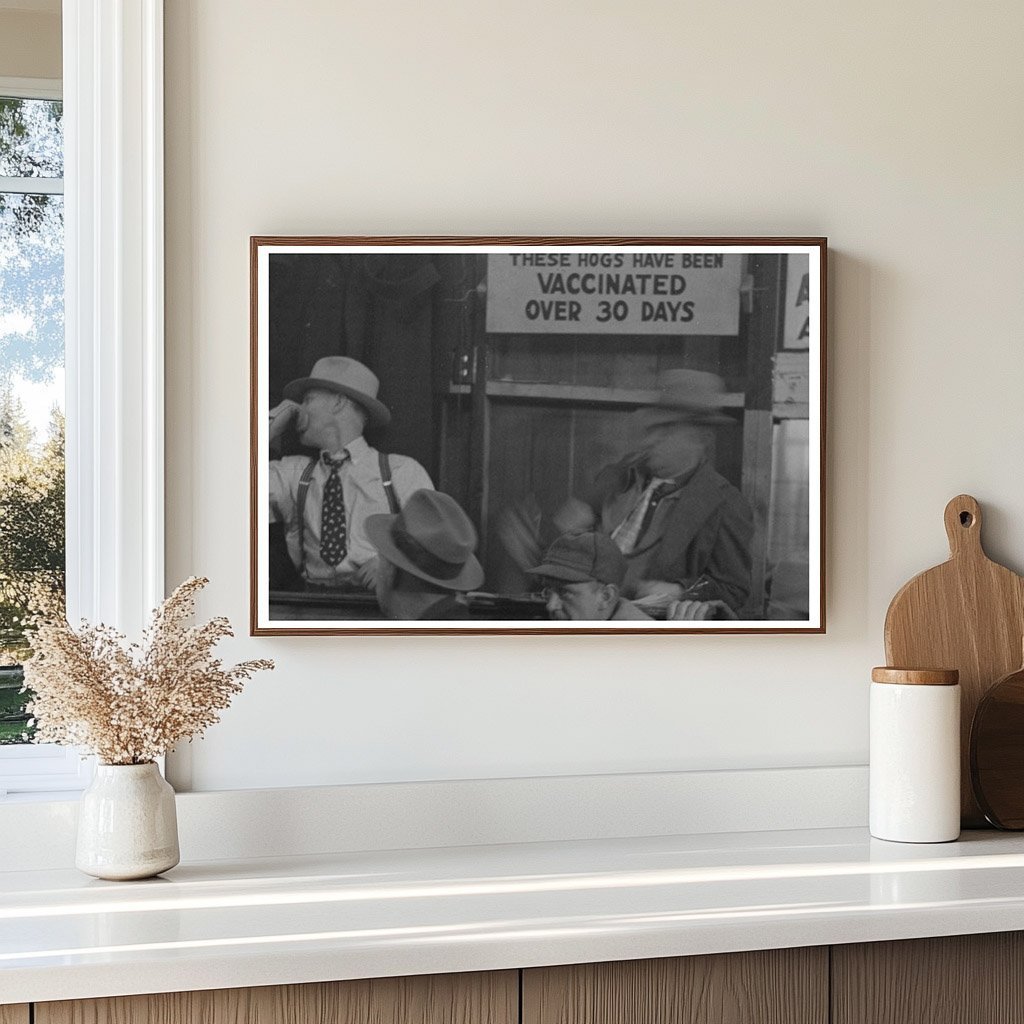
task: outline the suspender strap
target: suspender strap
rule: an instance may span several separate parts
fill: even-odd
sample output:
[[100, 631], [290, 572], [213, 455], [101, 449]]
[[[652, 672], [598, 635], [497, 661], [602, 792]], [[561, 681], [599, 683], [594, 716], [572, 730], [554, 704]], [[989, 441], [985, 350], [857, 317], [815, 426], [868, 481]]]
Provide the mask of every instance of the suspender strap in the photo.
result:
[[391, 514], [397, 514], [400, 510], [400, 504], [394, 489], [389, 458], [387, 454], [383, 452], [379, 452], [379, 465], [381, 478], [383, 486], [388, 502]]
[[305, 550], [304, 546], [305, 528], [304, 514], [307, 496], [312, 476], [318, 460], [311, 457], [300, 478], [296, 495], [296, 507], [298, 531], [298, 544], [300, 555], [300, 563], [299, 570], [304, 576], [305, 566]]

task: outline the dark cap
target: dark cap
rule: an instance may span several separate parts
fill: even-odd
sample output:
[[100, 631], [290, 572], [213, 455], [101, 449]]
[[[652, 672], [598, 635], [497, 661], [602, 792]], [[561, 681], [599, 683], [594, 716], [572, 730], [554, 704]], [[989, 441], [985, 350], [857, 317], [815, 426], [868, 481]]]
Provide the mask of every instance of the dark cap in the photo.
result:
[[593, 581], [621, 586], [627, 567], [626, 560], [617, 545], [605, 534], [594, 532], [565, 534], [553, 542], [546, 552], [542, 564], [528, 571], [532, 574], [569, 582], [580, 582]]

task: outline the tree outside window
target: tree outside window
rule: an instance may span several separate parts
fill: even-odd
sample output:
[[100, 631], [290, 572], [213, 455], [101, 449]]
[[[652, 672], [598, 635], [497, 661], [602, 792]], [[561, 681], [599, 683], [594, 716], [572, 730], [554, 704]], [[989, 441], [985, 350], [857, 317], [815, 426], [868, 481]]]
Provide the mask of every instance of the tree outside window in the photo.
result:
[[31, 637], [25, 618], [35, 606], [63, 600], [65, 581], [63, 364], [64, 358], [64, 242], [62, 105], [60, 101], [0, 96], [0, 744], [22, 743], [32, 738], [19, 664], [31, 653]]

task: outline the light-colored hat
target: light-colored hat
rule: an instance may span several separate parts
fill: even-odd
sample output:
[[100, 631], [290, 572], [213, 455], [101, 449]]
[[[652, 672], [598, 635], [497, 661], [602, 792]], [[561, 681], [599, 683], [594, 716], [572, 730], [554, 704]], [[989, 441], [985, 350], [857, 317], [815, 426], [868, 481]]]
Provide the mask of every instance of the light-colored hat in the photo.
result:
[[377, 399], [379, 380], [369, 368], [355, 359], [342, 356], [327, 356], [316, 361], [309, 377], [292, 381], [284, 389], [284, 398], [300, 402], [306, 391], [312, 388], [320, 388], [344, 395], [359, 403], [366, 410], [371, 426], [388, 426], [391, 418], [389, 410]]
[[627, 567], [625, 557], [615, 543], [605, 534], [594, 532], [565, 534], [554, 541], [545, 553], [542, 564], [529, 570], [531, 574], [569, 582], [582, 582], [593, 581], [621, 586]]
[[370, 515], [366, 520], [365, 528], [370, 541], [385, 558], [399, 568], [444, 589], [466, 591], [478, 589], [484, 581], [484, 572], [474, 554], [477, 544], [477, 533], [468, 517], [455, 500], [445, 493], [422, 488], [411, 495], [399, 513]]
[[652, 395], [650, 404], [637, 411], [637, 419], [642, 428], [673, 422], [684, 422], [696, 424], [721, 424], [736, 422], [723, 412], [726, 390], [723, 378], [711, 372], [683, 369], [672, 369], [662, 373], [659, 378], [657, 391]]

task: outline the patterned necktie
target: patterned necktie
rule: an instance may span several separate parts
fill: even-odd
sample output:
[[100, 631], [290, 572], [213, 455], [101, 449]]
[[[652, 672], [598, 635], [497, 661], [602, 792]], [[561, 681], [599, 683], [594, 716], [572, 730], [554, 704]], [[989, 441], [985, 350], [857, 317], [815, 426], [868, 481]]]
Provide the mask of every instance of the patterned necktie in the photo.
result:
[[668, 494], [675, 489], [675, 484], [671, 481], [662, 481], [655, 485], [651, 492], [651, 496], [641, 522], [637, 538], [638, 542], [644, 536], [652, 521], [656, 510], [662, 499]]
[[339, 471], [347, 456], [335, 459], [324, 453], [323, 461], [329, 468], [329, 474], [324, 486], [321, 525], [320, 556], [327, 565], [338, 566], [345, 557], [347, 549], [347, 530], [342, 483]]
[[677, 486], [671, 481], [651, 481], [623, 522], [612, 532], [611, 537], [623, 554], [631, 554], [651, 523], [655, 510], [663, 497]]

